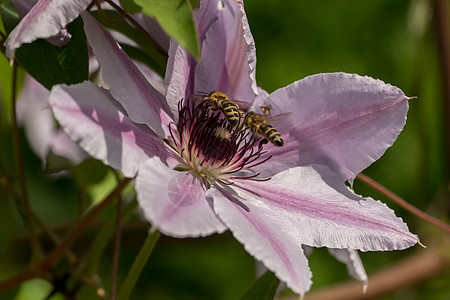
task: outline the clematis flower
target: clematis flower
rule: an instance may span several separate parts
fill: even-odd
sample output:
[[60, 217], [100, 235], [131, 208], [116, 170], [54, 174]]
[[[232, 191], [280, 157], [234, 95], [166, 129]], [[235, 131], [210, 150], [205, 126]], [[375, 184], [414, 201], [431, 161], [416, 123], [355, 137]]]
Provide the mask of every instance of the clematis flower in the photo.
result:
[[[139, 204], [147, 220], [164, 234], [177, 237], [199, 237], [230, 230], [249, 253], [271, 270], [294, 291], [302, 295], [311, 287], [311, 273], [302, 246], [327, 247], [350, 266], [356, 277], [363, 279], [365, 274], [356, 251], [381, 251], [405, 249], [418, 242], [417, 236], [409, 232], [406, 224], [381, 202], [354, 194], [344, 183], [381, 156], [394, 141], [404, 125], [408, 107], [407, 98], [400, 89], [371, 78], [342, 73], [313, 75], [269, 94], [257, 88], [255, 77], [255, 49], [242, 2], [231, 1], [203, 0], [194, 15], [201, 44], [202, 61], [196, 62], [177, 42], [171, 41], [165, 81], [166, 91], [165, 97], [152, 87], [107, 32], [86, 13], [82, 14], [88, 39], [101, 66], [104, 80], [110, 88], [105, 89], [88, 82], [71, 86], [62, 85], [53, 88], [49, 101], [55, 116], [69, 136], [92, 156], [121, 171], [129, 178], [137, 175], [136, 184]], [[212, 111], [206, 102], [193, 94], [222, 91], [232, 99], [247, 101], [254, 112], [270, 105], [272, 114], [290, 114], [278, 128], [284, 140], [284, 146], [278, 147], [254, 137], [247, 129], [237, 130], [231, 126], [221, 113]]]

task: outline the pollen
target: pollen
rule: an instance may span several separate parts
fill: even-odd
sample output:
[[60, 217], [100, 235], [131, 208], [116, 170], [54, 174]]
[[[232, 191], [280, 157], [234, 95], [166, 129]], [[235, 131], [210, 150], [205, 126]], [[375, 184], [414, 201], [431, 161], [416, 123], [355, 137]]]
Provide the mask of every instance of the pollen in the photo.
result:
[[232, 136], [232, 134], [226, 128], [222, 127], [216, 127], [215, 130], [214, 135], [219, 138], [229, 140]]

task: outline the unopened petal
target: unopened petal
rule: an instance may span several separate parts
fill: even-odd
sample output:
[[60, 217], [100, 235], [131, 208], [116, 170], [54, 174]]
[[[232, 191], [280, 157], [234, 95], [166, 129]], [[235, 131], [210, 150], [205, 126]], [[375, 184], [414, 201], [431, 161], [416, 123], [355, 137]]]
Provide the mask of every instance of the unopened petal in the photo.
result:
[[122, 171], [126, 177], [134, 177], [140, 164], [149, 158], [156, 155], [164, 157], [167, 153], [164, 143], [144, 125], [134, 124], [127, 116], [124, 110], [117, 101], [113, 99], [109, 92], [89, 82], [71, 86], [60, 85], [53, 88], [49, 100], [55, 117], [72, 140], [76, 142], [90, 155], [102, 161], [107, 165]]
[[178, 172], [171, 169], [158, 158], [151, 158], [140, 169], [136, 181], [136, 188], [139, 205], [143, 211], [146, 219], [154, 226], [167, 235], [178, 237], [189, 237], [206, 236], [215, 233], [220, 233], [226, 230], [225, 225], [219, 220], [210, 206], [212, 204], [205, 199], [205, 192], [203, 187], [199, 181], [188, 172]]
[[269, 172], [275, 173], [285, 169], [299, 165], [324, 164], [340, 174], [344, 180], [351, 180], [360, 172], [380, 157], [393, 143], [405, 125], [408, 106], [408, 99], [400, 89], [373, 78], [343, 73], [315, 74], [276, 91], [258, 105], [272, 105], [271, 114], [290, 113], [285, 119], [276, 126], [285, 140], [284, 146], [271, 149], [268, 154], [274, 156], [265, 166]]

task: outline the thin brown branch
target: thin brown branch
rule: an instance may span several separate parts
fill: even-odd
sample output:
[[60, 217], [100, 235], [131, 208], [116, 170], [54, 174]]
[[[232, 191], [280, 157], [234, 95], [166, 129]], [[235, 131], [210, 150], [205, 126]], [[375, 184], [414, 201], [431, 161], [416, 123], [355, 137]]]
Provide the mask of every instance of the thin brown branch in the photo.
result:
[[15, 156], [20, 188], [21, 192], [21, 197], [19, 198], [24, 209], [25, 217], [25, 223], [29, 232], [30, 241], [32, 250], [32, 262], [40, 260], [43, 254], [39, 240], [38, 240], [32, 219], [32, 213], [30, 205], [27, 186], [22, 152], [20, 142], [16, 108], [17, 84], [17, 66], [15, 62], [12, 68], [12, 118], [13, 148]]
[[111, 19], [105, 14], [101, 5], [98, 1], [95, 1], [98, 11], [101, 17], [107, 22], [111, 24], [116, 24], [122, 22], [126, 14], [126, 12], [124, 11], [120, 12], [120, 13], [119, 17], [115, 19]]
[[50, 270], [53, 265], [56, 261], [61, 255], [81, 234], [86, 228], [95, 218], [105, 208], [120, 194], [123, 189], [132, 179], [126, 178], [121, 181], [113, 191], [97, 206], [83, 216], [78, 225], [59, 245], [58, 247], [53, 250], [47, 257], [42, 264], [44, 269]]
[[412, 205], [400, 197], [377, 182], [364, 174], [359, 173], [356, 178], [362, 182], [370, 186], [384, 195], [408, 211], [422, 219], [450, 233], [450, 226], [447, 224], [431, 216], [417, 208]]
[[31, 268], [17, 275], [0, 282], [0, 292], [8, 289], [29, 279], [37, 277], [41, 277], [49, 273], [56, 262], [59, 258], [67, 249], [82, 233], [95, 218], [105, 208], [116, 198], [132, 179], [124, 178], [117, 186], [100, 204], [84, 215], [74, 230], [54, 249], [50, 253], [42, 262]]
[[[349, 281], [323, 289], [311, 292], [306, 295], [305, 300], [352, 300], [375, 299], [415, 285], [433, 277], [437, 275], [448, 268], [450, 264], [449, 260], [437, 251], [428, 249], [421, 250], [396, 264], [390, 266], [369, 276], [369, 286], [366, 294], [363, 294], [362, 283], [355, 281]], [[287, 297], [280, 300], [298, 300], [298, 297]]]

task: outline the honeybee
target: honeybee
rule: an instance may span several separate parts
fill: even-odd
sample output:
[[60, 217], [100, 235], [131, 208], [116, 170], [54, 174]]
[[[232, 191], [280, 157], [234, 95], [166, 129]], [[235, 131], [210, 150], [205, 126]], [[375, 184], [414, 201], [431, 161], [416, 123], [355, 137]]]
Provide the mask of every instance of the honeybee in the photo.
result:
[[225, 93], [214, 91], [207, 95], [203, 100], [207, 101], [212, 110], [216, 111], [219, 110], [222, 112], [229, 123], [231, 125], [235, 128], [237, 128], [241, 120], [241, 112], [239, 107], [237, 103], [240, 103], [245, 106], [250, 104], [240, 101], [234, 100], [229, 99]]
[[264, 114], [259, 114], [251, 111], [245, 112], [244, 119], [244, 123], [247, 128], [255, 135], [261, 135], [269, 141], [276, 146], [280, 147], [284, 145], [283, 139], [281, 135], [269, 122], [269, 120], [273, 120], [283, 118], [291, 113], [282, 114], [271, 118], [270, 111], [272, 107], [270, 106], [260, 106]]

